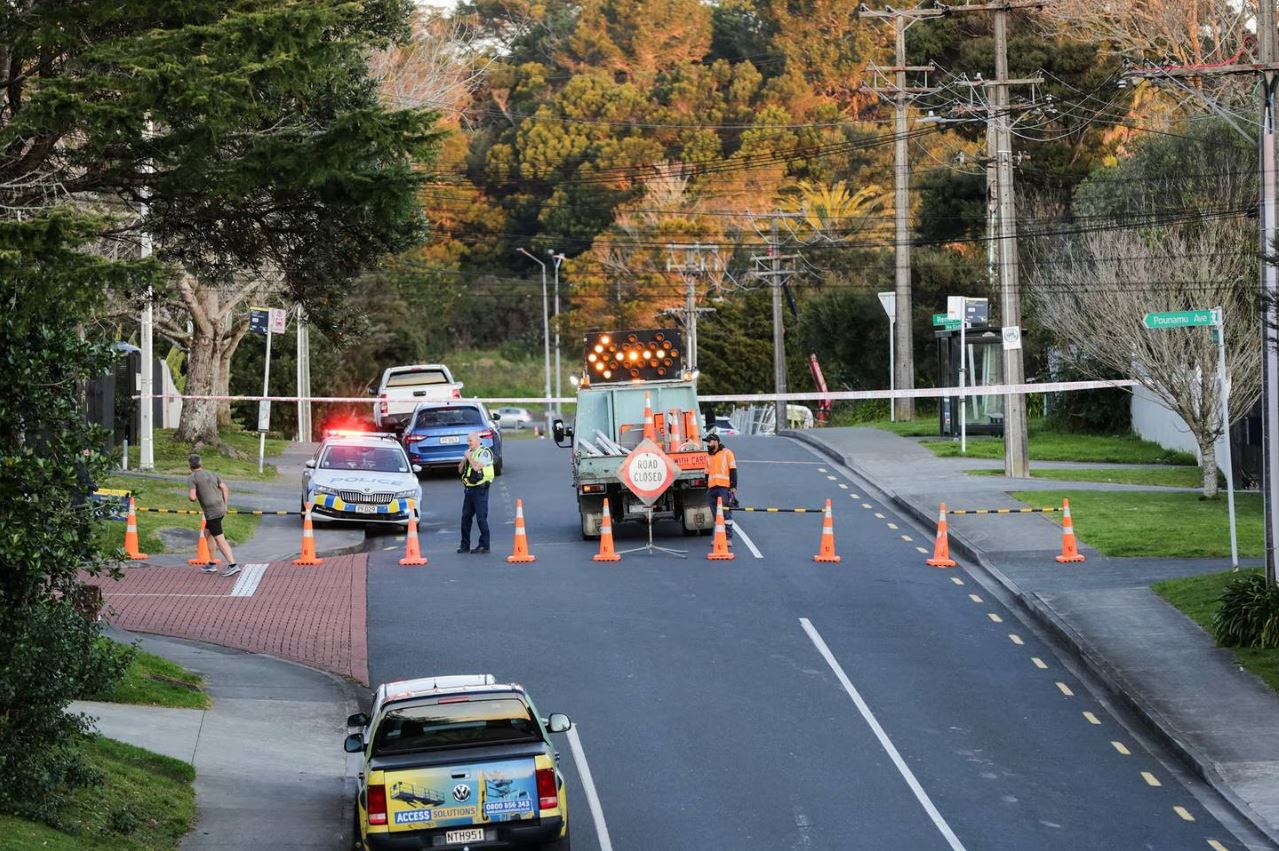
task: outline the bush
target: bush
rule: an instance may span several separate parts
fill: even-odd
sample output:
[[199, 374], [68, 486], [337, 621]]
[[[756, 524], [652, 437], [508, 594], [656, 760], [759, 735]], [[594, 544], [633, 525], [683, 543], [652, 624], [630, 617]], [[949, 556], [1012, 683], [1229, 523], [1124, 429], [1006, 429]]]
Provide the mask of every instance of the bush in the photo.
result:
[[[1132, 431], [1130, 394], [1126, 390], [1115, 388], [1051, 394], [1046, 426], [1053, 431], [1104, 434], [1128, 434]], [[1116, 373], [1094, 365], [1065, 363], [1053, 366], [1052, 381], [1075, 381], [1123, 378]]]
[[1262, 574], [1249, 574], [1240, 576], [1229, 583], [1222, 594], [1221, 605], [1213, 619], [1213, 630], [1219, 645], [1230, 647], [1279, 648], [1279, 586], [1268, 586]]

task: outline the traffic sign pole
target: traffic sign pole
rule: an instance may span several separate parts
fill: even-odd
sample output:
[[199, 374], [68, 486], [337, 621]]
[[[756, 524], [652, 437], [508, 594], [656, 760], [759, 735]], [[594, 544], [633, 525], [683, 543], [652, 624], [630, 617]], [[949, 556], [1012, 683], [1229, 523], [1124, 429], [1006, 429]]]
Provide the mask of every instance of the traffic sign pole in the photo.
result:
[[1239, 562], [1238, 554], [1234, 483], [1234, 474], [1230, 436], [1229, 399], [1229, 384], [1226, 361], [1224, 323], [1224, 310], [1219, 306], [1213, 312], [1218, 348], [1218, 362], [1220, 386], [1220, 404], [1222, 421], [1224, 465], [1226, 470], [1227, 493], [1232, 566], [1237, 570]]

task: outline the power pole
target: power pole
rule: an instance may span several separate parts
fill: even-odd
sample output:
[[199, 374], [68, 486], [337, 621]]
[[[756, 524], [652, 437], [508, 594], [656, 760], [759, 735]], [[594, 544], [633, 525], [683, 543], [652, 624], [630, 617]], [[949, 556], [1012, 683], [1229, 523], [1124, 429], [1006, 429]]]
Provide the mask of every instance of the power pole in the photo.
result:
[[309, 399], [311, 392], [309, 332], [304, 308], [300, 303], [297, 307], [297, 338], [296, 391], [299, 398], [297, 412], [297, 442], [304, 443], [312, 440], [312, 411]]
[[[767, 239], [768, 250], [765, 256], [752, 255], [752, 260], [755, 264], [754, 276], [764, 280], [772, 289], [772, 309], [774, 352], [774, 391], [777, 395], [786, 393], [787, 379], [786, 368], [784, 318], [782, 306], [782, 291], [791, 278], [799, 273], [798, 269], [788, 266], [784, 269], [781, 263], [799, 260], [800, 254], [781, 254], [781, 239], [779, 233], [779, 222], [784, 218], [800, 218], [803, 214], [775, 211], [771, 216], [771, 225]], [[775, 431], [783, 428], [786, 423], [786, 403], [778, 398], [775, 402]]]
[[[703, 252], [707, 249], [698, 243], [693, 244], [668, 244], [667, 271], [678, 272], [686, 285], [686, 305], [683, 309], [669, 308], [662, 311], [664, 315], [678, 316], [684, 328], [686, 338], [684, 342], [685, 362], [690, 369], [697, 369], [697, 321], [699, 313], [714, 313], [716, 308], [696, 306], [698, 280], [707, 274], [707, 264]], [[677, 252], [682, 252], [682, 259], [677, 258]]]
[[[153, 366], [154, 290], [149, 286], [144, 295], [145, 301], [141, 315], [139, 393], [140, 397], [139, 420], [139, 470], [154, 470]], [[144, 231], [141, 236], [140, 258], [150, 257], [152, 248], [150, 234]]]
[[[562, 380], [560, 334], [559, 270], [562, 262], [566, 259], [565, 255], [548, 248], [547, 251], [554, 261], [554, 310], [556, 321], [554, 337], [555, 358], [554, 362], [555, 378], [555, 392], [557, 400], [562, 398]], [[555, 407], [557, 415], [562, 415], [562, 404], [556, 400]]]

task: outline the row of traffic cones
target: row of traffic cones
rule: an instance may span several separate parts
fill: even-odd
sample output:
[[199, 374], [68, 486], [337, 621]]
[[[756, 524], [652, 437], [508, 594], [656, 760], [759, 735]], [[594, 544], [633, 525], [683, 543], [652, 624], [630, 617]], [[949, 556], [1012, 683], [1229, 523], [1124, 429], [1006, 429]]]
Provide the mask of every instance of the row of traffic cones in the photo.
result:
[[[926, 565], [943, 568], [954, 567], [957, 563], [950, 557], [948, 535], [947, 512], [946, 503], [941, 503], [939, 513], [933, 556], [926, 560]], [[1054, 559], [1059, 563], [1080, 563], [1085, 561], [1085, 557], [1079, 552], [1068, 499], [1063, 499], [1062, 546], [1062, 552]]]

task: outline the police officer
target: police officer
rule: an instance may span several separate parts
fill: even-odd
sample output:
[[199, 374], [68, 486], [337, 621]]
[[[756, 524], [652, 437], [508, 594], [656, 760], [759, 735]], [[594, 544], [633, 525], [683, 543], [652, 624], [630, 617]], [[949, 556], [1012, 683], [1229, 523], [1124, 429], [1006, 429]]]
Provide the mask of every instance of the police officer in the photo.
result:
[[707, 471], [708, 475], [708, 502], [713, 513], [716, 509], [718, 500], [722, 499], [723, 504], [727, 538], [731, 545], [733, 537], [733, 526], [730, 507], [736, 503], [737, 471], [734, 453], [729, 449], [722, 446], [720, 435], [715, 431], [710, 431], [705, 438], [708, 451]]
[[[490, 484], [494, 478], [494, 459], [491, 451], [483, 446], [478, 431], [468, 434], [468, 449], [458, 467], [464, 487], [464, 498], [461, 525], [461, 542], [457, 553], [488, 553], [490, 549], [490, 534], [488, 522], [488, 505]], [[471, 527], [473, 517], [479, 529], [478, 546], [472, 550], [470, 546]]]

